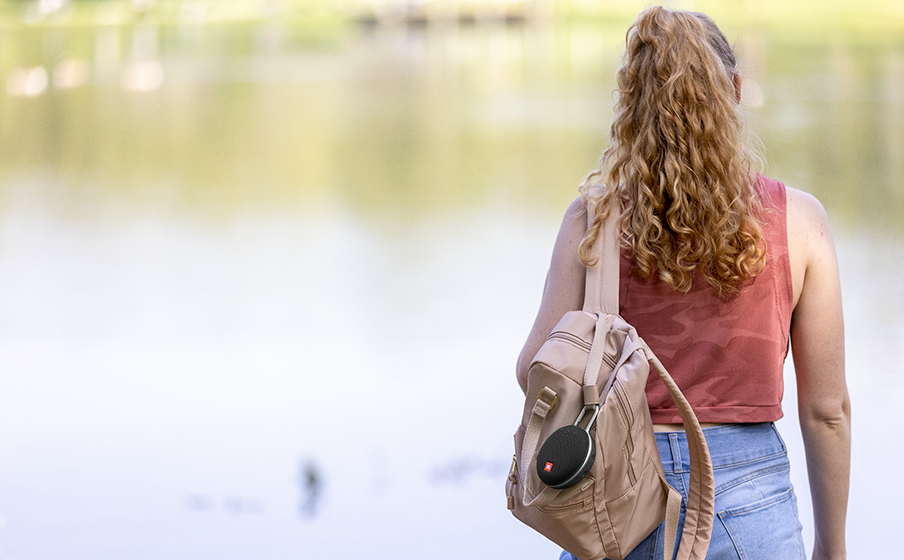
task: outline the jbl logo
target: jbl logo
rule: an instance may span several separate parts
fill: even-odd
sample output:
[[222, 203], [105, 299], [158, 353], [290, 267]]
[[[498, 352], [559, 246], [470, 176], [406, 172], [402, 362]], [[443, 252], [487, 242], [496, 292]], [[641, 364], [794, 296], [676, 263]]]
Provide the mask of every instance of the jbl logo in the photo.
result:
[[544, 469], [546, 472], [550, 472], [553, 466], [554, 465], [550, 462], [547, 462], [545, 465]]

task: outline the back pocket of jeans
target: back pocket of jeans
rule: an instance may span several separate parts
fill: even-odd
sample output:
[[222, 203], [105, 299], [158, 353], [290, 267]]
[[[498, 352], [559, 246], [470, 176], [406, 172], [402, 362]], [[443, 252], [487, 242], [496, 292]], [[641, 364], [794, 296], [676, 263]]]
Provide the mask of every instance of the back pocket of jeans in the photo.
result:
[[801, 532], [793, 490], [790, 489], [781, 493], [751, 504], [718, 512], [718, 516], [726, 530], [741, 560], [800, 560], [805, 558]]

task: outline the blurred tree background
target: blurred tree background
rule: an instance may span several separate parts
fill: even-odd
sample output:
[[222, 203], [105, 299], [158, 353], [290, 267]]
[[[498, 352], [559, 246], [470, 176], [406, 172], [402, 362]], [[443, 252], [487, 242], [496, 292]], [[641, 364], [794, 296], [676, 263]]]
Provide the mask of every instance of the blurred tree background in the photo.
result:
[[[499, 0], [495, 1], [291, 0], [6, 0], [0, 3], [0, 83], [7, 87], [0, 99], [0, 194], [25, 177], [59, 186], [58, 196], [77, 206], [97, 197], [143, 208], [173, 204], [213, 214], [259, 204], [311, 206], [325, 201], [398, 211], [472, 203], [488, 197], [506, 198], [517, 204], [559, 204], [603, 149], [611, 111], [613, 78], [626, 26], [646, 3], [626, 0]], [[888, 210], [882, 201], [889, 193], [900, 210], [902, 171], [901, 98], [904, 2], [862, 1], [701, 0], [669, 3], [710, 13], [738, 47], [749, 84], [747, 101], [777, 174], [849, 211], [875, 200], [863, 212]], [[879, 192], [867, 197], [855, 184], [865, 181]]]

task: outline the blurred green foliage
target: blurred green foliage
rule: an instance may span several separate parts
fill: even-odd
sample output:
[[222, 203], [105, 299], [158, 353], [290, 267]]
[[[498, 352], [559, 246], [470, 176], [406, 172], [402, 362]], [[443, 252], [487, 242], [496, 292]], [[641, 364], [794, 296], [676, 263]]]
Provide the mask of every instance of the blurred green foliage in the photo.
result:
[[[530, 208], [559, 213], [605, 146], [613, 100], [614, 80], [630, 10], [636, 14], [637, 2], [555, 2], [553, 15], [587, 13], [587, 17], [447, 21], [361, 18], [362, 3], [320, 2], [320, 12], [293, 0], [248, 2], [158, 1], [139, 11], [132, 0], [73, 0], [29, 23], [8, 24], [11, 19], [32, 17], [41, 6], [36, 1], [0, 3], [5, 24], [0, 41], [0, 215], [24, 198], [75, 214], [173, 212], [228, 217], [258, 208], [277, 209], [339, 205], [378, 219], [395, 219], [488, 204]], [[698, 9], [714, 6], [714, 15], [740, 53], [756, 129], [766, 144], [771, 174], [814, 193], [852, 222], [897, 226], [904, 205], [904, 34], [888, 31], [901, 23], [893, 18], [862, 28], [868, 17], [835, 26], [826, 18], [847, 3], [786, 3], [788, 14], [798, 14], [803, 4], [820, 13], [821, 31], [802, 32], [792, 18], [771, 17], [779, 2], [759, 2], [695, 2]], [[612, 21], [592, 17], [590, 6], [619, 5], [624, 13]], [[864, 12], [898, 9], [890, 3], [863, 1]], [[758, 15], [745, 18], [755, 4]]]

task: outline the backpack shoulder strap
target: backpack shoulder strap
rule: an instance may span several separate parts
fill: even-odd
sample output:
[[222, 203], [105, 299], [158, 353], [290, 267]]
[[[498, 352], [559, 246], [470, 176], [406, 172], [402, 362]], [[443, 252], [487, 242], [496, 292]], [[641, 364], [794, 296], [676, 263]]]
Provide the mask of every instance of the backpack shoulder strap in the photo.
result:
[[[618, 214], [611, 211], [600, 226], [599, 233], [593, 248], [598, 251], [596, 261], [591, 265], [586, 265], [584, 302], [582, 311], [597, 316], [597, 326], [595, 332], [606, 332], [608, 323], [611, 327], [612, 317], [619, 314], [619, 249]], [[599, 405], [599, 394], [596, 384], [603, 362], [606, 345], [605, 337], [594, 337], [585, 368], [583, 379], [584, 406]], [[587, 216], [587, 230], [595, 226], [595, 204], [585, 201]], [[616, 256], [615, 260], [607, 260], [614, 252]]]
[[[656, 356], [648, 349], [647, 356], [678, 408], [686, 432], [689, 449], [690, 471], [690, 483], [688, 489], [688, 499], [684, 525], [677, 560], [703, 560], [709, 545], [714, 517], [714, 477], [711, 459], [702, 429], [690, 405], [672, 378]], [[677, 534], [676, 525], [669, 527], [670, 516], [667, 511], [666, 536]], [[677, 524], [677, 514], [673, 522]], [[666, 557], [671, 558], [670, 552]]]
[[[645, 352], [648, 359], [667, 389], [678, 409], [687, 435], [690, 454], [690, 483], [686, 515], [677, 558], [681, 560], [703, 560], [710, 542], [714, 507], [714, 479], [711, 459], [702, 429], [690, 405], [677, 385], [656, 356], [644, 342]], [[597, 242], [600, 257], [595, 264], [587, 267], [584, 310], [593, 313], [603, 312], [617, 315], [619, 311], [620, 263], [620, 213], [611, 209], [603, 222]], [[680, 495], [670, 487], [667, 508], [665, 534], [673, 544], [677, 529]], [[588, 228], [592, 227], [595, 216], [592, 204], [588, 204]], [[664, 546], [664, 560], [671, 560], [672, 546]]]
[[[617, 212], [611, 211], [600, 226], [599, 234], [595, 246], [599, 251], [599, 257], [595, 263], [586, 267], [585, 294], [583, 310], [595, 314], [601, 312], [615, 315], [619, 314], [619, 281], [620, 267], [619, 216]], [[587, 223], [588, 229], [593, 227], [596, 216], [592, 203], [587, 203]], [[616, 286], [614, 290], [606, 287]], [[615, 255], [614, 260], [610, 255]]]

